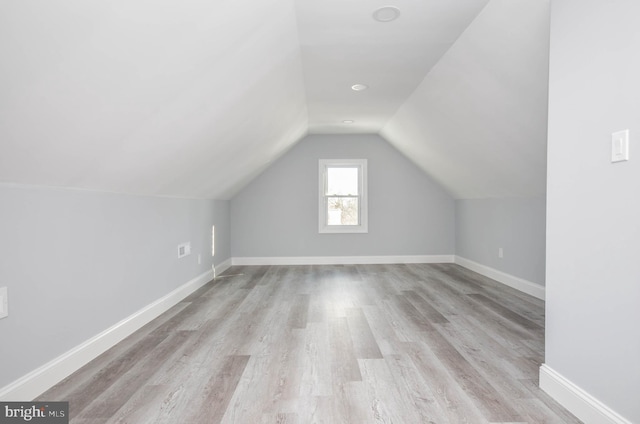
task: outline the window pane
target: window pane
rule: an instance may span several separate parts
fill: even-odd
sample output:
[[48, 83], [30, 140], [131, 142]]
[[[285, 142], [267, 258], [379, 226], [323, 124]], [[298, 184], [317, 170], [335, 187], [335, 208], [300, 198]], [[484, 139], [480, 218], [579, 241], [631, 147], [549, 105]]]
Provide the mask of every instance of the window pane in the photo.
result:
[[329, 167], [327, 170], [327, 195], [358, 195], [358, 167]]
[[327, 210], [328, 225], [359, 225], [358, 218], [358, 198], [343, 198], [329, 197], [328, 199], [328, 212]]

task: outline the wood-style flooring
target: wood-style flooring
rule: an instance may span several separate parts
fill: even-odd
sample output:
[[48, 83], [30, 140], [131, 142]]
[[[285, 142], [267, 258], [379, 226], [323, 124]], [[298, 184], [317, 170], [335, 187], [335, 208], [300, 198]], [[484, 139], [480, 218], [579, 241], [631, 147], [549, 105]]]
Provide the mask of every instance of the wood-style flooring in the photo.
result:
[[277, 266], [234, 267], [227, 271], [228, 277], [214, 280], [38, 398], [43, 401], [70, 401], [71, 424], [108, 423], [155, 424], [230, 423], [250, 424], [273, 423], [389, 423], [406, 424], [429, 423], [576, 423], [580, 422], [538, 388], [538, 369], [544, 358], [544, 303], [454, 264], [413, 265]]

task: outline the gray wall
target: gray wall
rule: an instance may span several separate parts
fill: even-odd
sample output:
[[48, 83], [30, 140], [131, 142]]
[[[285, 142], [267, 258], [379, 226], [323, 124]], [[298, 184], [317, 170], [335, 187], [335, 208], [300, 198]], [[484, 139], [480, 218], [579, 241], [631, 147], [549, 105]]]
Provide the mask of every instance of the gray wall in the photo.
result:
[[[7, 286], [9, 293], [9, 317], [0, 320], [0, 388], [97, 334], [197, 276], [211, 269], [211, 225], [216, 224], [216, 264], [230, 258], [228, 202], [219, 201], [130, 196], [86, 191], [0, 185], [0, 287]], [[177, 259], [177, 245], [188, 241], [192, 244], [192, 255]], [[202, 253], [202, 265], [197, 264], [197, 253]]]
[[[640, 2], [633, 0], [606, 2], [599, 0], [553, 0], [551, 4], [550, 107], [548, 148], [547, 283], [546, 364], [632, 422], [640, 423], [640, 329], [640, 131], [640, 28], [638, 21]], [[628, 128], [631, 135], [630, 162], [610, 163], [610, 133]]]
[[[476, 199], [456, 200], [456, 255], [479, 263], [537, 284], [545, 285], [545, 197], [531, 197], [525, 198]], [[498, 258], [498, 250], [501, 246], [503, 250], [503, 258]]]
[[[306, 137], [231, 200], [232, 256], [239, 257], [409, 255], [454, 254], [454, 200], [411, 162], [388, 143], [377, 135], [313, 135]], [[368, 234], [318, 234], [318, 160], [322, 158], [327, 159], [350, 158], [363, 158], [368, 160], [369, 230]]]

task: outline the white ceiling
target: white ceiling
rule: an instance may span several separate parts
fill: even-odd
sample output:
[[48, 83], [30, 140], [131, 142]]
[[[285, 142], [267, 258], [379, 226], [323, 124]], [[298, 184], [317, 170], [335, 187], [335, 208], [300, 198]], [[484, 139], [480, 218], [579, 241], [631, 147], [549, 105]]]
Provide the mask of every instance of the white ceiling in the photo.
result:
[[[187, 197], [228, 198], [308, 133], [380, 133], [457, 197], [484, 197], [534, 194], [544, 190], [548, 37], [548, 0], [394, 0], [390, 2], [363, 0], [217, 0], [113, 0], [104, 2], [80, 0], [3, 0], [0, 4], [0, 182], [71, 187], [127, 193]], [[371, 18], [375, 9], [390, 4], [401, 9], [399, 20], [382, 23]], [[358, 92], [349, 89], [355, 83], [367, 84], [369, 89]]]
[[[309, 118], [309, 130], [313, 133], [378, 133], [389, 119], [418, 86], [426, 75], [486, 4], [489, 0], [394, 0], [392, 4], [400, 10], [400, 17], [395, 21], [382, 23], [373, 19], [373, 12], [387, 3], [383, 2], [331, 0], [315, 1], [302, 0], [295, 2], [296, 6]], [[349, 89], [355, 83], [369, 85], [369, 89], [358, 92]], [[354, 120], [353, 124], [345, 125], [342, 120]]]

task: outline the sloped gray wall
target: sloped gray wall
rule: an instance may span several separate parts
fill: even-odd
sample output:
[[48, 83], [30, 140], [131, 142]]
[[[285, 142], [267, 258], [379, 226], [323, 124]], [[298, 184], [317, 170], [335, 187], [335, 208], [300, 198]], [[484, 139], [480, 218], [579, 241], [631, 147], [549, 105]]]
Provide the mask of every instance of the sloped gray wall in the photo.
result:
[[[9, 297], [9, 317], [0, 320], [0, 387], [4, 386], [101, 332], [211, 268], [211, 226], [216, 223], [216, 265], [230, 257], [228, 201], [192, 200], [112, 194], [87, 191], [0, 185], [0, 287], [7, 286]], [[177, 258], [177, 245], [191, 241], [192, 254], [181, 259]], [[202, 265], [197, 264], [197, 254], [202, 253]]]
[[[529, 197], [527, 198], [501, 198], [456, 200], [456, 255], [540, 285], [545, 285], [545, 231], [546, 203], [544, 197]], [[503, 248], [503, 258], [498, 257], [498, 248]]]

